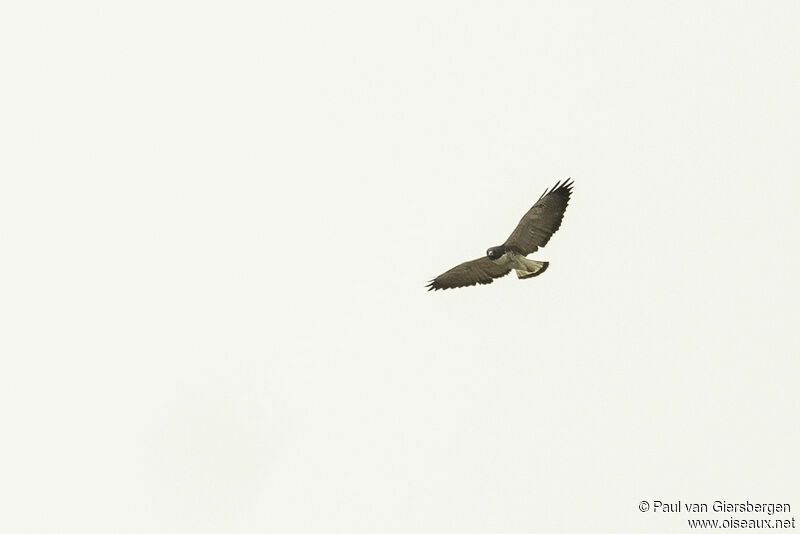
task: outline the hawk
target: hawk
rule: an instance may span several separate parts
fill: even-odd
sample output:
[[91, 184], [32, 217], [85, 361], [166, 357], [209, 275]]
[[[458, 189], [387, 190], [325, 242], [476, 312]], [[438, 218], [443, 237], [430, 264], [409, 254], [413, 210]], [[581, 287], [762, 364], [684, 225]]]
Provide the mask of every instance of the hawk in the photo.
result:
[[519, 279], [526, 279], [540, 275], [547, 269], [549, 262], [531, 260], [525, 257], [547, 244], [551, 237], [560, 227], [572, 191], [573, 183], [568, 179], [561, 184], [560, 180], [550, 191], [546, 190], [520, 221], [507, 240], [502, 245], [489, 248], [484, 257], [462, 263], [431, 280], [427, 286], [428, 291], [492, 283], [494, 279], [502, 277], [514, 269]]

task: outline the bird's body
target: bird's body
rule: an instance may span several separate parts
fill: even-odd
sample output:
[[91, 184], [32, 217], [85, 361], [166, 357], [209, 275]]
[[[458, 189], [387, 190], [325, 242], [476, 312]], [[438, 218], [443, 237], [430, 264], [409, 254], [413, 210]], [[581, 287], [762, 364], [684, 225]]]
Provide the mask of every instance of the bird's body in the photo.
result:
[[548, 266], [548, 262], [544, 262], [532, 260], [521, 254], [513, 250], [508, 250], [502, 247], [492, 247], [495, 251], [495, 257], [488, 256], [493, 263], [498, 266], [515, 270], [519, 278], [523, 279], [541, 274]]
[[563, 183], [558, 182], [550, 191], [546, 191], [523, 217], [509, 238], [500, 246], [492, 247], [487, 250], [486, 256], [460, 264], [432, 280], [427, 286], [429, 290], [435, 290], [469, 286], [477, 284], [490, 284], [494, 279], [507, 275], [513, 268], [520, 279], [530, 278], [543, 273], [550, 263], [530, 259], [525, 257], [546, 245], [550, 238], [559, 228], [571, 194], [573, 183], [568, 180]]

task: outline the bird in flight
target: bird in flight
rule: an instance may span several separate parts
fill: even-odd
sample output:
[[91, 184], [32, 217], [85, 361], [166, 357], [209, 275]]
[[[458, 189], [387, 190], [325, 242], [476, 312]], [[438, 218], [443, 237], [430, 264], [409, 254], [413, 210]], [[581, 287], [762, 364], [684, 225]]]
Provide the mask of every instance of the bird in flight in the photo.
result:
[[572, 191], [573, 183], [568, 179], [562, 183], [558, 182], [550, 191], [546, 190], [520, 221], [505, 243], [488, 249], [484, 257], [462, 263], [431, 280], [427, 285], [428, 291], [492, 283], [495, 278], [504, 277], [514, 268], [519, 279], [526, 279], [540, 275], [547, 269], [549, 262], [531, 260], [526, 257], [547, 244], [551, 237], [560, 227]]

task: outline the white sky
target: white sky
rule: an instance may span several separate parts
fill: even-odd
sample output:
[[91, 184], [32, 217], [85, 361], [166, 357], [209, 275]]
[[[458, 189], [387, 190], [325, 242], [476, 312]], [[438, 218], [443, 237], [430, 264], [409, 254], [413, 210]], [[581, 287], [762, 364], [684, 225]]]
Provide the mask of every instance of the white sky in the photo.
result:
[[[800, 519], [798, 312], [800, 123], [800, 8], [796, 2], [511, 2], [130, 2], [126, 5], [101, 2], [11, 3], [0, 10], [1, 122], [0, 411], [0, 531], [46, 533], [377, 533], [684, 532], [687, 518], [765, 518], [760, 515], [640, 513], [640, 500], [789, 502]], [[524, 282], [510, 276], [486, 286], [428, 294], [426, 280], [501, 243], [544, 189], [571, 175], [576, 187], [560, 231], [534, 258], [552, 261], [547, 274]]]

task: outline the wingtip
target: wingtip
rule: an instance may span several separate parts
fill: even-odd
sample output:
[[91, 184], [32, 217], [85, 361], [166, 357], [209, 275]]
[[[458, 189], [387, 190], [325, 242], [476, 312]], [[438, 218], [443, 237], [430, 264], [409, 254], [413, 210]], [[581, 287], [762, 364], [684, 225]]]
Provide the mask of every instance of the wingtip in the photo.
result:
[[549, 191], [546, 191], [544, 196], [548, 194], [552, 193], [558, 190], [565, 190], [571, 194], [574, 183], [574, 180], [570, 177], [563, 181], [559, 180]]

